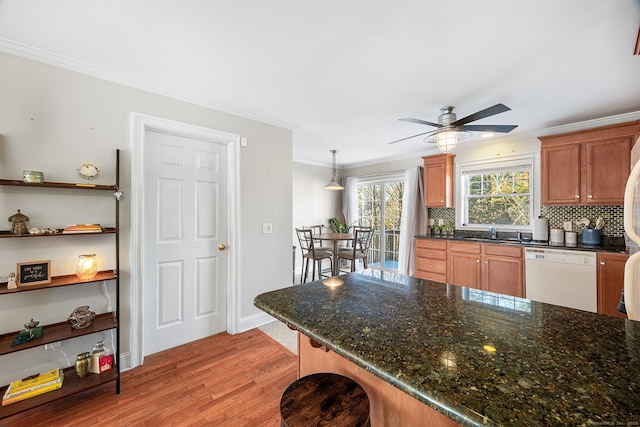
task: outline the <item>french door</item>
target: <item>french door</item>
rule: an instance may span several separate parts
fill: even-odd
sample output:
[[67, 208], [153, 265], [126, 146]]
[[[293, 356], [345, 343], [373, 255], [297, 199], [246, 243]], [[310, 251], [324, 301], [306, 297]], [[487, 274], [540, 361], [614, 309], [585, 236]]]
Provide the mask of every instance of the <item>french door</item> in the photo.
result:
[[369, 268], [393, 271], [398, 271], [398, 260], [400, 229], [400, 221], [402, 210], [402, 201], [404, 189], [404, 176], [395, 176], [375, 180], [359, 181], [357, 192], [358, 198], [358, 224], [362, 226], [371, 226], [374, 230], [369, 257]]

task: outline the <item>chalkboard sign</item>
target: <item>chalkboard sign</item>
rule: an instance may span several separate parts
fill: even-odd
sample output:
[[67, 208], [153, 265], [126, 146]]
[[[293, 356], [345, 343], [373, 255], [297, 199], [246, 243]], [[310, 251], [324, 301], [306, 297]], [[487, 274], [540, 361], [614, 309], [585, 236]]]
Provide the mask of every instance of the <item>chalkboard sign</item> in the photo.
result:
[[51, 282], [51, 263], [50, 259], [45, 261], [37, 261], [25, 263], [17, 263], [17, 276], [19, 286], [24, 286], [40, 284], [46, 284]]

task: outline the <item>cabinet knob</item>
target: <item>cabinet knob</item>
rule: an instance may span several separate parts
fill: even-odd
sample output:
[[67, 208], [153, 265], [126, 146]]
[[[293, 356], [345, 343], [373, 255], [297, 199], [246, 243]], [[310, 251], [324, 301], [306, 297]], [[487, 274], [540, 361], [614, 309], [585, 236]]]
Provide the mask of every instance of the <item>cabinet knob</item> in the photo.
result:
[[586, 196], [588, 197], [587, 198], [591, 199], [592, 198], [594, 197], [590, 194]]
[[575, 199], [579, 199], [580, 197], [580, 195], [575, 195]]
[[478, 259], [477, 258], [476, 263], [480, 263], [480, 260]]
[[600, 265], [605, 265], [606, 264], [605, 261], [600, 261]]
[[487, 260], [485, 260], [485, 264], [488, 264], [490, 262]]
[[441, 199], [440, 202], [443, 203], [444, 201], [445, 200]]

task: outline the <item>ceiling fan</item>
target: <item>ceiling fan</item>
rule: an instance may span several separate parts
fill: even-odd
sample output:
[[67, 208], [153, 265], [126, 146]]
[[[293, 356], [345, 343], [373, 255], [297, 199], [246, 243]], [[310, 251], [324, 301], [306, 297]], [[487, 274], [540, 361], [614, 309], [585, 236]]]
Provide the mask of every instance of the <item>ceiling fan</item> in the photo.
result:
[[447, 153], [453, 150], [458, 141], [468, 138], [472, 136], [471, 131], [507, 133], [517, 127], [517, 125], [468, 125], [468, 123], [508, 111], [511, 109], [503, 104], [497, 104], [460, 119], [457, 119], [456, 114], [453, 112], [454, 106], [445, 106], [440, 109], [441, 114], [438, 117], [438, 123], [431, 122], [413, 118], [404, 118], [398, 120], [416, 123], [436, 127], [436, 129], [390, 142], [392, 144], [419, 136], [428, 135], [424, 140], [426, 142], [435, 142], [441, 151]]

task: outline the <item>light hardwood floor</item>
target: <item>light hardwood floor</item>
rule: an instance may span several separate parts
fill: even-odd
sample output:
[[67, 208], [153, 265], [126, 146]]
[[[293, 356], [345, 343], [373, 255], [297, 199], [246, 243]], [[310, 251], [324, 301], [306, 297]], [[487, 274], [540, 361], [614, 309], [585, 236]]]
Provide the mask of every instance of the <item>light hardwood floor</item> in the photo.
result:
[[286, 387], [297, 378], [297, 356], [260, 330], [256, 329], [236, 335], [220, 334], [146, 357], [144, 365], [122, 374], [121, 393], [116, 396], [113, 383], [32, 410], [1, 421], [0, 427], [110, 426], [280, 426], [279, 401]]

